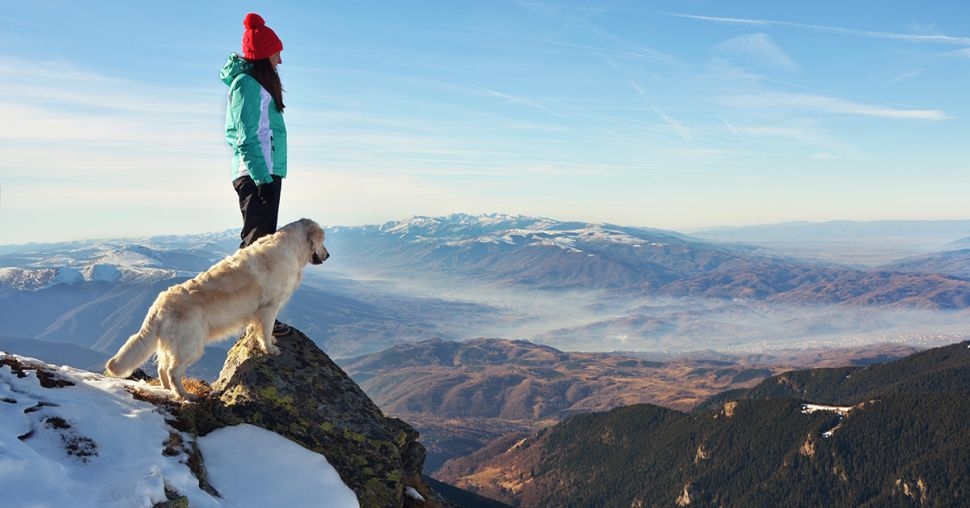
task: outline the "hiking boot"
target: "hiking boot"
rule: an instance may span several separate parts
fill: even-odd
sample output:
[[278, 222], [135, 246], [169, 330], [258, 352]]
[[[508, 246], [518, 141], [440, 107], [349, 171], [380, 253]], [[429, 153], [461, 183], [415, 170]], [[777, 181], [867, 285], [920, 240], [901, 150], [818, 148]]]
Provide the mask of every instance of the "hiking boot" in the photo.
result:
[[276, 320], [273, 327], [272, 334], [274, 337], [278, 337], [286, 335], [290, 333], [292, 329], [290, 326], [277, 320]]

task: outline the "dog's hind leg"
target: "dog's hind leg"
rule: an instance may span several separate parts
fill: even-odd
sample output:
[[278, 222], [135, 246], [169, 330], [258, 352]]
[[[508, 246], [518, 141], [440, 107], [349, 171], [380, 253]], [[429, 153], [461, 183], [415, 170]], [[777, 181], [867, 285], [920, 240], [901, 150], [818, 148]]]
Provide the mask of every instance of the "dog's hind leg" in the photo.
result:
[[172, 357], [167, 353], [159, 350], [157, 355], [158, 371], [158, 375], [161, 386], [165, 389], [170, 390], [172, 389], [172, 385], [170, 375], [170, 366], [172, 362]]
[[169, 373], [171, 388], [180, 397], [185, 400], [195, 400], [196, 397], [188, 393], [183, 384], [182, 380], [185, 375], [187, 367], [201, 358], [204, 353], [203, 340], [187, 340], [179, 343], [185, 345], [176, 351], [172, 358], [169, 369]]
[[173, 390], [181, 399], [191, 401], [197, 398], [193, 395], [188, 393], [183, 384], [182, 379], [184, 376], [187, 365], [183, 363], [176, 366], [172, 369], [170, 373]]

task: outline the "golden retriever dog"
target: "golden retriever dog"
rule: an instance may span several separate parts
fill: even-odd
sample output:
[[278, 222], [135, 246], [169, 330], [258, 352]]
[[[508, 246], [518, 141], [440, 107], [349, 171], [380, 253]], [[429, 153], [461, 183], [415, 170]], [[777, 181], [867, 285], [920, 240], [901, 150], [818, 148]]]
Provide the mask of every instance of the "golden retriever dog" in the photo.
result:
[[320, 264], [330, 256], [323, 243], [326, 234], [317, 223], [308, 219], [301, 219], [283, 227], [273, 234], [262, 237], [248, 247], [242, 248], [192, 279], [164, 290], [151, 306], [140, 330], [129, 338], [114, 357], [106, 362], [106, 374], [116, 377], [126, 377], [157, 352], [158, 377], [163, 387], [173, 391], [180, 399], [191, 399], [182, 382], [186, 367], [202, 357], [205, 344], [218, 341], [239, 332], [247, 325], [251, 326], [266, 353], [276, 355], [280, 352], [272, 335], [272, 329], [280, 310], [301, 283], [304, 267], [308, 264]]

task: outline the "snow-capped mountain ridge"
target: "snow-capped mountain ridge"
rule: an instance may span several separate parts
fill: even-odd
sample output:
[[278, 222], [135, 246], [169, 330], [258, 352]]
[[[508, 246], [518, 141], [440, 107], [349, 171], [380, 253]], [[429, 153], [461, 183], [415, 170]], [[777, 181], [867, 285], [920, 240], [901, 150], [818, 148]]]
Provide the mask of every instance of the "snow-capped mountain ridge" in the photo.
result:
[[192, 277], [232, 251], [234, 241], [225, 232], [204, 235], [164, 236], [133, 240], [102, 240], [61, 244], [33, 245], [31, 249], [0, 256], [0, 277], [0, 285], [21, 290], [39, 290], [59, 284], [74, 284], [84, 282], [152, 282], [179, 277]]
[[495, 213], [476, 216], [460, 213], [440, 217], [416, 216], [404, 220], [386, 222], [378, 228], [381, 233], [392, 235], [418, 241], [428, 240], [434, 238], [439, 240], [457, 237], [479, 236], [490, 233], [516, 228], [521, 228], [527, 225], [536, 225], [548, 220], [528, 216], [499, 214]]
[[[45, 287], [52, 284], [102, 280], [112, 282], [142, 279], [150, 281], [175, 276], [191, 276], [205, 269], [236, 249], [235, 230], [213, 233], [189, 235], [166, 235], [135, 239], [98, 240], [5, 247], [7, 253], [0, 256], [0, 283], [21, 289]], [[376, 226], [336, 226], [328, 228], [328, 238], [337, 240], [348, 233], [376, 233], [380, 236], [402, 240], [409, 244], [445, 247], [465, 247], [483, 244], [516, 246], [555, 247], [566, 251], [581, 252], [591, 244], [625, 246], [637, 248], [665, 246], [672, 239], [684, 240], [689, 238], [674, 232], [603, 224], [558, 221], [549, 218], [494, 213], [480, 215], [456, 214], [440, 217], [417, 216]]]
[[174, 270], [150, 268], [137, 269], [118, 265], [102, 264], [94, 264], [77, 268], [68, 266], [55, 268], [0, 268], [0, 285], [20, 290], [35, 290], [47, 288], [59, 284], [74, 284], [82, 282], [107, 282], [111, 283], [137, 281], [151, 282], [176, 277], [180, 273]]
[[453, 214], [446, 217], [435, 217], [417, 216], [403, 220], [384, 223], [379, 229], [380, 233], [398, 237], [413, 243], [435, 243], [443, 246], [458, 247], [479, 244], [503, 244], [523, 246], [551, 246], [574, 252], [582, 252], [581, 243], [628, 245], [638, 248], [649, 246], [658, 247], [666, 245], [666, 239], [682, 237], [678, 234], [666, 231], [601, 224], [577, 222], [563, 222], [547, 218], [518, 215], [488, 214], [474, 216], [466, 214]]

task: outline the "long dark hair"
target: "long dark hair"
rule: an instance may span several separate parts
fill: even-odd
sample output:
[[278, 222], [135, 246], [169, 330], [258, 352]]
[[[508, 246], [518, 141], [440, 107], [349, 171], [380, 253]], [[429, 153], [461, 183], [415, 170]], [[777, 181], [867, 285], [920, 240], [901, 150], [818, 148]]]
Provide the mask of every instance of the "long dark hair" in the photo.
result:
[[285, 107], [282, 98], [283, 88], [278, 74], [268, 58], [256, 60], [248, 60], [251, 65], [249, 72], [273, 98], [278, 111], [282, 113]]

